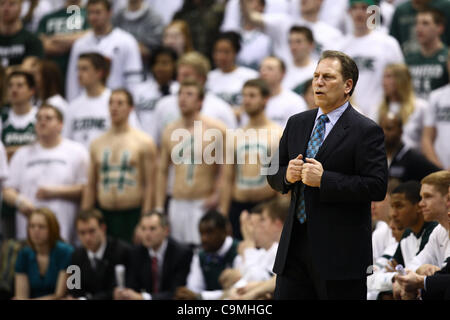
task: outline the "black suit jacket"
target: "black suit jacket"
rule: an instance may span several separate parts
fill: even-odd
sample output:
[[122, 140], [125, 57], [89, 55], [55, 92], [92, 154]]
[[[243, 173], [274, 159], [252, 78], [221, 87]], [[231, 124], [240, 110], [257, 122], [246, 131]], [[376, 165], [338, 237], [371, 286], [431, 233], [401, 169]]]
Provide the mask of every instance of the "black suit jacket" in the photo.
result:
[[450, 300], [450, 257], [447, 258], [447, 262], [446, 266], [432, 276], [426, 277], [426, 290], [422, 290], [422, 298], [425, 300]]
[[75, 297], [86, 297], [87, 299], [98, 300], [112, 300], [113, 296], [113, 291], [116, 286], [115, 273], [115, 266], [120, 264], [124, 265], [128, 269], [130, 261], [130, 257], [131, 249], [128, 244], [120, 240], [108, 237], [107, 244], [103, 257], [96, 269], [93, 269], [86, 250], [85, 248], [77, 248], [72, 255], [72, 265], [79, 265], [81, 272], [81, 289], [70, 289], [68, 293]]
[[134, 248], [131, 261], [130, 272], [127, 272], [127, 287], [131, 288], [138, 292], [144, 291], [152, 294], [152, 300], [168, 300], [172, 299], [177, 287], [185, 285], [187, 276], [190, 270], [190, 266], [192, 257], [192, 250], [188, 247], [171, 238], [168, 238], [168, 243], [163, 262], [162, 273], [159, 278], [159, 290], [157, 294], [153, 293], [153, 284], [151, 270], [151, 260], [148, 249], [143, 246], [138, 246]]
[[[349, 104], [324, 141], [315, 158], [324, 168], [320, 189], [306, 186], [304, 192], [307, 217], [308, 240], [311, 247], [313, 261], [324, 280], [338, 280], [361, 279], [366, 277], [368, 268], [372, 263], [371, 228], [371, 201], [379, 201], [385, 199], [388, 173], [383, 131], [377, 124], [359, 113]], [[286, 184], [285, 176], [289, 161], [301, 154], [305, 156], [308, 142], [313, 129], [318, 109], [304, 112], [293, 116], [289, 119], [280, 142], [278, 153], [272, 160], [271, 169], [279, 165], [279, 170], [272, 175], [268, 175], [268, 182], [274, 189], [284, 193], [292, 191], [289, 213], [283, 229], [274, 267], [274, 273], [282, 274], [286, 263], [293, 225], [298, 205], [298, 198], [301, 182]]]

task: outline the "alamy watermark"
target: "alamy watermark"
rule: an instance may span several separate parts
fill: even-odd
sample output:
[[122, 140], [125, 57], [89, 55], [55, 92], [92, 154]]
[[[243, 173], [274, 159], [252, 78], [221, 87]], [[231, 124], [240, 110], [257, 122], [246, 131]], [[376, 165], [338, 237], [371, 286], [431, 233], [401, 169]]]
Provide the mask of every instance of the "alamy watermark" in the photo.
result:
[[379, 29], [381, 26], [381, 8], [376, 5], [372, 5], [367, 8], [366, 13], [371, 14], [368, 18], [366, 22], [367, 27], [371, 30]]
[[225, 133], [217, 129], [211, 128], [204, 130], [202, 121], [194, 121], [194, 132], [181, 128], [175, 129], [171, 134], [170, 141], [175, 144], [171, 151], [171, 159], [174, 165], [223, 164], [239, 164], [261, 165], [260, 175], [274, 175], [278, 170], [278, 155], [277, 151], [280, 138], [278, 130], [271, 130], [267, 128], [257, 129], [227, 129]]
[[78, 5], [72, 5], [67, 8], [66, 13], [70, 15], [66, 21], [66, 26], [67, 30], [75, 31], [76, 30], [81, 30], [83, 26], [83, 18], [81, 13], [81, 9]]

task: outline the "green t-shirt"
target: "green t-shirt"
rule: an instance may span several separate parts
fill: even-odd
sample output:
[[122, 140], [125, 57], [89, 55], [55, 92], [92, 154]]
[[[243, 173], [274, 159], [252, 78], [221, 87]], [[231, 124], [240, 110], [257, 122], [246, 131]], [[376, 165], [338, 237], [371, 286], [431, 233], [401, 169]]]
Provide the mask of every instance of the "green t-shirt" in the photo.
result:
[[0, 34], [0, 61], [1, 65], [5, 68], [9, 66], [21, 64], [25, 57], [32, 56], [43, 57], [44, 53], [43, 47], [41, 41], [36, 36], [22, 28], [20, 31], [13, 35], [4, 35]]
[[409, 54], [405, 56], [405, 61], [409, 68], [413, 80], [414, 90], [416, 94], [425, 99], [427, 99], [430, 92], [433, 90], [445, 85], [449, 82], [449, 77], [446, 64], [447, 60], [448, 49], [445, 45], [441, 50], [437, 51], [433, 56], [427, 57], [423, 56], [420, 52]]
[[21, 146], [26, 145], [32, 143], [36, 140], [35, 123], [37, 109], [33, 107], [29, 113], [20, 116], [15, 114], [10, 107], [3, 107], [0, 109], [1, 123], [1, 139], [5, 147], [16, 146]]
[[[398, 6], [394, 13], [390, 28], [390, 34], [397, 39], [405, 55], [419, 51], [419, 46], [414, 29], [417, 12], [413, 7], [410, 0], [404, 3]], [[443, 13], [447, 21], [444, 33], [442, 35], [442, 40], [447, 46], [450, 45], [450, 26], [448, 22], [450, 21], [450, 0], [432, 0], [429, 5], [432, 7], [437, 9]]]
[[[63, 8], [59, 10], [44, 16], [40, 21], [37, 32], [39, 34], [50, 36], [58, 34], [65, 35], [82, 31], [88, 29], [88, 25], [86, 15], [86, 10], [82, 7], [77, 18], [74, 12], [67, 12], [67, 8]], [[59, 65], [64, 76], [65, 76], [70, 54], [70, 51], [66, 54], [61, 56], [50, 56], [49, 58]]]

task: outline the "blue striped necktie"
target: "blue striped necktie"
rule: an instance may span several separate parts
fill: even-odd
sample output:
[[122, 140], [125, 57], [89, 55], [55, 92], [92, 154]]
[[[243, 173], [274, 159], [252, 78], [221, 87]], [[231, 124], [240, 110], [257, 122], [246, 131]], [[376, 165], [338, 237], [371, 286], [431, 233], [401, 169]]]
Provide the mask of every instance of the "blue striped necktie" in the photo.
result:
[[[316, 155], [324, 139], [325, 133], [325, 124], [330, 121], [326, 114], [322, 114], [318, 119], [318, 120], [308, 144], [305, 158], [315, 158]], [[305, 185], [303, 183], [300, 188], [299, 199], [299, 207], [297, 217], [302, 225], [306, 221], [306, 212], [304, 196], [304, 189]]]

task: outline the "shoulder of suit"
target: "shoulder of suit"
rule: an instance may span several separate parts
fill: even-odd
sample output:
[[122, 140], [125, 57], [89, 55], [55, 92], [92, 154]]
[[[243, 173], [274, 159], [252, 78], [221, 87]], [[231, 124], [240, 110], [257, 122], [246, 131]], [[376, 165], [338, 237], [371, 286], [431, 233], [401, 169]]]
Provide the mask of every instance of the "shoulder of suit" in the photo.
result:
[[288, 122], [297, 121], [301, 121], [310, 117], [315, 117], [315, 116], [317, 113], [317, 109], [313, 109], [309, 110], [295, 114], [289, 118]]
[[170, 237], [169, 236], [168, 241], [167, 250], [171, 247], [181, 252], [188, 253], [189, 253], [192, 251], [190, 247]]

